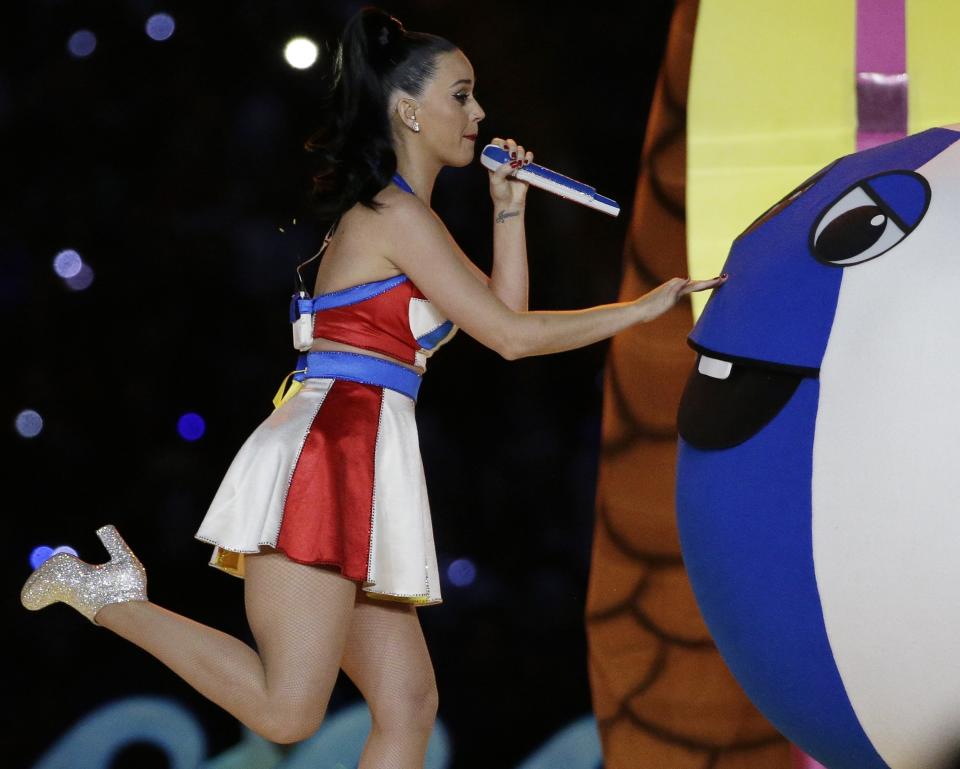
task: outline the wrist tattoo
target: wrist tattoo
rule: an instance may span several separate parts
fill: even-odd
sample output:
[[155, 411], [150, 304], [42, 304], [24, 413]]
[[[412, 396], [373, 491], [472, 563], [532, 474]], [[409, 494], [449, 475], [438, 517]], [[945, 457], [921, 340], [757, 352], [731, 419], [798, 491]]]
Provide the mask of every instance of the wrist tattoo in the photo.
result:
[[521, 212], [517, 211], [501, 211], [497, 214], [496, 221], [498, 223], [504, 223], [508, 217], [519, 216]]

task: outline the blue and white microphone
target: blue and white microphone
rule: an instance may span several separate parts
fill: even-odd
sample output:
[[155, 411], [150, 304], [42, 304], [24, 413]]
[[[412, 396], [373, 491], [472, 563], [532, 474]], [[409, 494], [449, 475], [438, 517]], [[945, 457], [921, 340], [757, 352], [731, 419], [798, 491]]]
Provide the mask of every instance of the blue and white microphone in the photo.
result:
[[[596, 192], [595, 188], [532, 162], [517, 169], [511, 176], [564, 198], [616, 217], [621, 210], [617, 202]], [[500, 166], [511, 161], [509, 153], [495, 144], [488, 144], [482, 151], [480, 158], [482, 165], [492, 171], [496, 171]]]

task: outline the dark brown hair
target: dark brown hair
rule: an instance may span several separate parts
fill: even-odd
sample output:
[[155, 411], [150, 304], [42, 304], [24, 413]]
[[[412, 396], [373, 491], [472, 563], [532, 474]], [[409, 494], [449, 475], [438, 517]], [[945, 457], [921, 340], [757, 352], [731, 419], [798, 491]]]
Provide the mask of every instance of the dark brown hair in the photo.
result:
[[406, 30], [399, 21], [378, 7], [366, 6], [348, 21], [324, 77], [328, 90], [323, 99], [323, 123], [305, 143], [306, 150], [318, 154], [320, 163], [313, 177], [312, 208], [321, 220], [332, 221], [358, 202], [374, 210], [379, 206], [373, 197], [391, 182], [397, 163], [392, 141], [387, 98], [396, 87], [416, 98], [436, 72], [436, 56], [441, 53], [457, 50], [457, 46], [442, 37]]

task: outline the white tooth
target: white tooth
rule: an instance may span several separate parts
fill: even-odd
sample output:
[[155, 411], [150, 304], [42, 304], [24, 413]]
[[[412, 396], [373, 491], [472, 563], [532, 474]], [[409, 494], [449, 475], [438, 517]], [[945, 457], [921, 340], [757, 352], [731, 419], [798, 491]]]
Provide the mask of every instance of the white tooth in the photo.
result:
[[725, 361], [712, 358], [705, 355], [699, 355], [698, 370], [701, 374], [717, 379], [724, 380], [728, 378], [731, 372], [733, 364], [729, 361]]

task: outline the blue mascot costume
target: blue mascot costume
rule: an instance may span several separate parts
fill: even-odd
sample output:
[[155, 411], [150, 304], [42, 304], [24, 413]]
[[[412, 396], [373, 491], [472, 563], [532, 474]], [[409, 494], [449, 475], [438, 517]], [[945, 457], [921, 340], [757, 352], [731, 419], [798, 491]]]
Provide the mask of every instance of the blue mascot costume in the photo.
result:
[[734, 241], [724, 268], [730, 282], [713, 294], [688, 340], [699, 355], [680, 404], [677, 506], [683, 554], [699, 605], [719, 650], [750, 698], [779, 730], [829, 769], [932, 769], [953, 765], [960, 741], [960, 130], [937, 128], [836, 160], [762, 215]]

